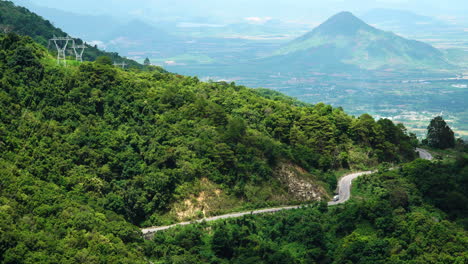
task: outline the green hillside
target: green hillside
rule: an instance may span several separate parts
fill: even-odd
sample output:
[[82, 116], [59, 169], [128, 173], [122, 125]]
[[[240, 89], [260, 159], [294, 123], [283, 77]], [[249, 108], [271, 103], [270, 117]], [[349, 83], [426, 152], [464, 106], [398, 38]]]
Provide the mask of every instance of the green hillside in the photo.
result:
[[[64, 37], [68, 35], [60, 29], [54, 26], [50, 21], [46, 20], [34, 13], [23, 7], [17, 6], [11, 1], [0, 0], [0, 28], [1, 26], [0, 33], [4, 29], [22, 35], [29, 36], [35, 40], [38, 43], [46, 47], [49, 47], [49, 40], [55, 36], [60, 37]], [[124, 62], [133, 67], [141, 68], [143, 66], [132, 60], [123, 58], [116, 53], [110, 52], [105, 52], [100, 50], [94, 46], [87, 45], [87, 48], [84, 53], [83, 59], [89, 61], [93, 61], [100, 56], [107, 56], [118, 62]], [[80, 44], [83, 42], [78, 36], [71, 36], [76, 38], [77, 43]], [[55, 52], [55, 48], [52, 44], [51, 48], [51, 52]], [[68, 54], [73, 57], [73, 54]]]
[[445, 58], [442, 52], [425, 43], [405, 39], [390, 32], [382, 31], [368, 25], [349, 12], [343, 12], [334, 16], [312, 31], [288, 44], [274, 53], [274, 57], [266, 59], [271, 62], [279, 61], [294, 65], [304, 65], [305, 69], [310, 68], [317, 68], [323, 65], [335, 66], [335, 71], [343, 70], [339, 66], [345, 67], [349, 66], [367, 70], [404, 70], [413, 69], [446, 70], [455, 68]]
[[[328, 199], [336, 183], [336, 176], [331, 171], [341, 169], [362, 169], [375, 166], [380, 162], [400, 162], [414, 159], [413, 138], [406, 134], [404, 127], [387, 120], [375, 121], [369, 114], [356, 118], [324, 104], [305, 105], [275, 92], [258, 91], [226, 83], [203, 83], [194, 78], [153, 71], [122, 71], [104, 63], [86, 63], [66, 68], [58, 67], [49, 53], [30, 38], [8, 33], [0, 38], [0, 226], [0, 263], [142, 263], [141, 237], [135, 226], [157, 225], [245, 208]], [[294, 189], [298, 184], [306, 189]]]
[[401, 170], [383, 171], [379, 173], [362, 177], [355, 182], [354, 194], [359, 194], [344, 206], [327, 208], [324, 204], [317, 204], [311, 207], [267, 215], [249, 215], [242, 218], [219, 221], [215, 223], [204, 223], [174, 229], [156, 234], [154, 240], [146, 244], [145, 250], [149, 259], [155, 263], [255, 263], [261, 264], [278, 263], [313, 263], [336, 264], [346, 263], [365, 264], [377, 264], [400, 263], [411, 264], [428, 263], [439, 264], [446, 263], [460, 264], [468, 262], [467, 202], [466, 189], [468, 185], [467, 157], [454, 164], [442, 164], [419, 160], [405, 165]]
[[[321, 263], [325, 264], [352, 263], [467, 263], [467, 222], [468, 146], [457, 140], [458, 157], [435, 163], [415, 159], [418, 140], [403, 126], [386, 119], [376, 120], [370, 115], [350, 116], [342, 109], [320, 103], [311, 105], [271, 90], [249, 88], [226, 82], [202, 82], [197, 78], [169, 73], [159, 67], [144, 67], [137, 65], [128, 71], [112, 66], [112, 59], [99, 55], [115, 56], [91, 47], [87, 58], [94, 62], [70, 63], [66, 68], [56, 64], [54, 53], [46, 48], [47, 39], [52, 35], [64, 33], [36, 15], [7, 1], [0, 1], [0, 20], [5, 30], [12, 24], [14, 33], [0, 34], [0, 264], [73, 263], [108, 264], [119, 263]], [[143, 239], [140, 227], [163, 225], [231, 212], [290, 204], [307, 204], [311, 207], [282, 213], [198, 224], [159, 233], [150, 242]], [[353, 197], [349, 203], [333, 207], [326, 206], [336, 187], [337, 179], [346, 172], [377, 169], [382, 172], [361, 179], [353, 185]], [[387, 170], [400, 164], [402, 169]]]

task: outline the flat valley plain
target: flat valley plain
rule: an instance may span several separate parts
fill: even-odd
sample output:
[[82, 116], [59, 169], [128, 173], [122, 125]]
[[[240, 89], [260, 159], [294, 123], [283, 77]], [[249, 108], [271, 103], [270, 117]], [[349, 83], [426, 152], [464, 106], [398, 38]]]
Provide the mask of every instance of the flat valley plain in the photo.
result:
[[337, 107], [342, 107], [349, 113], [357, 116], [368, 112], [376, 118], [387, 118], [405, 125], [410, 131], [415, 133], [420, 137], [425, 137], [427, 126], [432, 118], [442, 114], [459, 137], [468, 138], [468, 73], [456, 76], [448, 74], [432, 75], [392, 74], [385, 76], [366, 78], [365, 75], [354, 74], [343, 75], [314, 72], [299, 75], [295, 74], [271, 73], [267, 74], [251, 73], [239, 70], [224, 70], [206, 65], [178, 66], [166, 67], [171, 71], [183, 74], [197, 76], [203, 80], [234, 82], [251, 87], [273, 89], [304, 102], [313, 104], [321, 102]]
[[323, 101], [337, 107], [341, 106], [353, 115], [368, 113], [378, 118], [388, 118], [396, 122], [403, 123], [411, 131], [421, 137], [425, 136], [427, 126], [432, 118], [442, 114], [460, 137], [468, 137], [468, 80], [396, 80], [392, 81], [378, 80], [374, 82], [354, 80], [345, 81], [335, 80], [323, 81], [317, 80], [315, 84], [311, 84], [306, 81], [277, 89], [304, 102], [315, 103]]
[[[186, 75], [197, 76], [204, 81], [210, 80], [232, 82], [254, 88], [268, 88], [281, 92], [305, 102], [314, 104], [321, 102], [343, 108], [349, 113], [357, 116], [367, 112], [377, 118], [388, 118], [394, 121], [403, 123], [410, 131], [416, 133], [420, 138], [425, 137], [427, 126], [432, 118], [439, 115], [443, 116], [459, 137], [468, 138], [468, 43], [466, 39], [467, 33], [445, 31], [436, 33], [426, 32], [419, 32], [406, 37], [425, 41], [444, 52], [449, 60], [461, 67], [454, 72], [431, 72], [423, 70], [409, 72], [405, 71], [371, 72], [333, 73], [314, 70], [298, 73], [298, 69], [290, 69], [290, 72], [277, 72], [249, 65], [249, 59], [265, 57], [288, 41], [255, 41], [230, 39], [223, 41], [212, 39], [208, 50], [190, 49], [190, 60], [167, 58], [151, 59], [172, 72]], [[165, 64], [164, 61], [170, 61], [174, 64]]]

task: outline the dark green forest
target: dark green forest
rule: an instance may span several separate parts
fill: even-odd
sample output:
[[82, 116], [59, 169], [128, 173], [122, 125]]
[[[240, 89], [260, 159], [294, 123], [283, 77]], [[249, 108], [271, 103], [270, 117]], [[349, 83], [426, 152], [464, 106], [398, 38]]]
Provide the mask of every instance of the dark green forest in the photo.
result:
[[[386, 119], [376, 120], [370, 115], [350, 116], [342, 109], [323, 104], [310, 105], [267, 89], [251, 89], [231, 83], [200, 82], [197, 78], [172, 74], [158, 67], [138, 65], [134, 61], [128, 71], [111, 66], [114, 59], [122, 59], [116, 54], [103, 52], [92, 46], [86, 50], [84, 63], [64, 67], [56, 65], [54, 50], [47, 50], [48, 38], [66, 34], [38, 16], [7, 1], [0, 1], [0, 30], [12, 32], [0, 35], [0, 263], [168, 263], [467, 263], [468, 160], [465, 143], [457, 142], [461, 154], [452, 162], [429, 162], [415, 159], [418, 139], [403, 126]], [[205, 223], [158, 233], [152, 241], [144, 241], [139, 227], [170, 224], [185, 219], [192, 219], [233, 211], [304, 202], [296, 199], [280, 177], [289, 172], [324, 190], [315, 201], [308, 201], [309, 207], [273, 215], [252, 216], [209, 224]], [[327, 208], [324, 202], [332, 196], [340, 173], [378, 168], [382, 163], [392, 167], [402, 163], [401, 169], [387, 170], [382, 166], [381, 172], [358, 180], [353, 191], [353, 199], [345, 205]]]
[[[66, 37], [68, 34], [56, 27], [49, 21], [21, 6], [16, 6], [13, 2], [9, 1], [0, 0], [0, 33], [14, 32], [18, 34], [31, 37], [34, 41], [55, 52], [55, 46], [53, 43], [49, 43], [49, 39], [55, 37]], [[117, 62], [124, 62], [134, 68], [143, 68], [143, 65], [131, 60], [122, 57], [118, 54], [114, 52], [105, 52], [99, 49], [95, 46], [87, 45], [87, 49], [84, 51], [83, 59], [89, 61], [93, 61], [100, 56], [107, 56]], [[76, 38], [77, 44], [83, 43], [83, 40]], [[74, 54], [72, 54], [70, 49], [69, 57], [74, 60]]]
[[158, 225], [178, 220], [167, 216], [173, 205], [198, 192], [196, 187], [203, 179], [220, 190], [229, 202], [248, 203], [254, 186], [273, 186], [263, 192], [273, 192], [285, 188], [273, 175], [279, 163], [293, 164], [316, 176], [316, 181], [331, 190], [337, 179], [331, 171], [339, 169], [361, 169], [375, 166], [381, 162], [396, 163], [413, 160], [415, 139], [402, 125], [395, 125], [389, 120], [375, 121], [369, 114], [355, 118], [348, 115], [341, 109], [322, 104], [307, 105], [277, 93], [251, 89], [226, 83], [204, 83], [195, 78], [170, 74], [157, 69], [124, 71], [107, 64], [86, 62], [77, 67], [64, 68], [56, 65], [52, 54], [29, 38], [11, 33], [0, 37], [0, 227], [0, 261], [4, 263], [135, 263], [145, 260], [141, 235], [136, 226]]
[[431, 147], [441, 149], [454, 148], [456, 144], [456, 140], [454, 134], [454, 133], [442, 117], [439, 116], [431, 120], [429, 127], [428, 125], [428, 130], [427, 139], [424, 143]]

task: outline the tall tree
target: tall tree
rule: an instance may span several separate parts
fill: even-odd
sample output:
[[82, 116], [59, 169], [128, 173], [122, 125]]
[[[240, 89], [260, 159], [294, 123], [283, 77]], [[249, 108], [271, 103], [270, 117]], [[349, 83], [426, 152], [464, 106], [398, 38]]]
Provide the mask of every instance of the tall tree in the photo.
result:
[[150, 60], [148, 59], [150, 58], [146, 58], [144, 61], [144, 65], [146, 66], [150, 66], [151, 64]]
[[96, 60], [95, 62], [98, 64], [105, 65], [112, 65], [112, 59], [110, 57], [106, 56], [99, 56]]
[[449, 148], [453, 148], [455, 145], [455, 138], [454, 133], [452, 130], [441, 116], [438, 116], [431, 121], [428, 127], [428, 132], [427, 141], [429, 146], [436, 148], [444, 149]]

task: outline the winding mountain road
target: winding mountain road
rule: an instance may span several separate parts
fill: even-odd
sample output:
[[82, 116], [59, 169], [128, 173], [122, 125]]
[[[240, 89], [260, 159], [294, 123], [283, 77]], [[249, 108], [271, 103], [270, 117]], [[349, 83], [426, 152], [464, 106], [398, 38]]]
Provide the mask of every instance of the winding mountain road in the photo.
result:
[[350, 199], [351, 195], [351, 185], [353, 180], [361, 176], [371, 174], [375, 172], [373, 171], [367, 171], [365, 172], [361, 172], [349, 174], [341, 178], [338, 184], [338, 190], [339, 199], [336, 201], [329, 202], [328, 205], [331, 206], [345, 203], [346, 202]]
[[416, 152], [419, 153], [421, 159], [432, 160], [433, 160], [433, 157], [427, 150], [419, 148], [416, 148]]
[[[189, 222], [183, 222], [171, 225], [165, 226], [145, 228], [141, 229], [141, 231], [146, 239], [151, 239], [154, 233], [161, 231], [170, 229], [177, 226], [181, 226], [193, 224], [193, 223], [210, 222], [218, 220], [234, 218], [238, 218], [247, 215], [252, 215], [268, 213], [273, 213], [285, 210], [299, 209], [305, 205], [300, 205], [296, 206], [281, 207], [257, 210], [245, 212], [235, 213], [211, 217]], [[330, 206], [332, 206], [345, 203], [350, 199], [351, 195], [351, 189], [352, 181], [357, 178], [364, 175], [368, 175], [374, 173], [374, 171], [367, 171], [365, 172], [358, 172], [346, 175], [339, 180], [338, 187], [339, 199], [336, 201], [332, 201], [327, 204]], [[426, 150], [419, 148], [415, 150], [419, 153], [421, 159], [432, 160], [433, 156]]]

